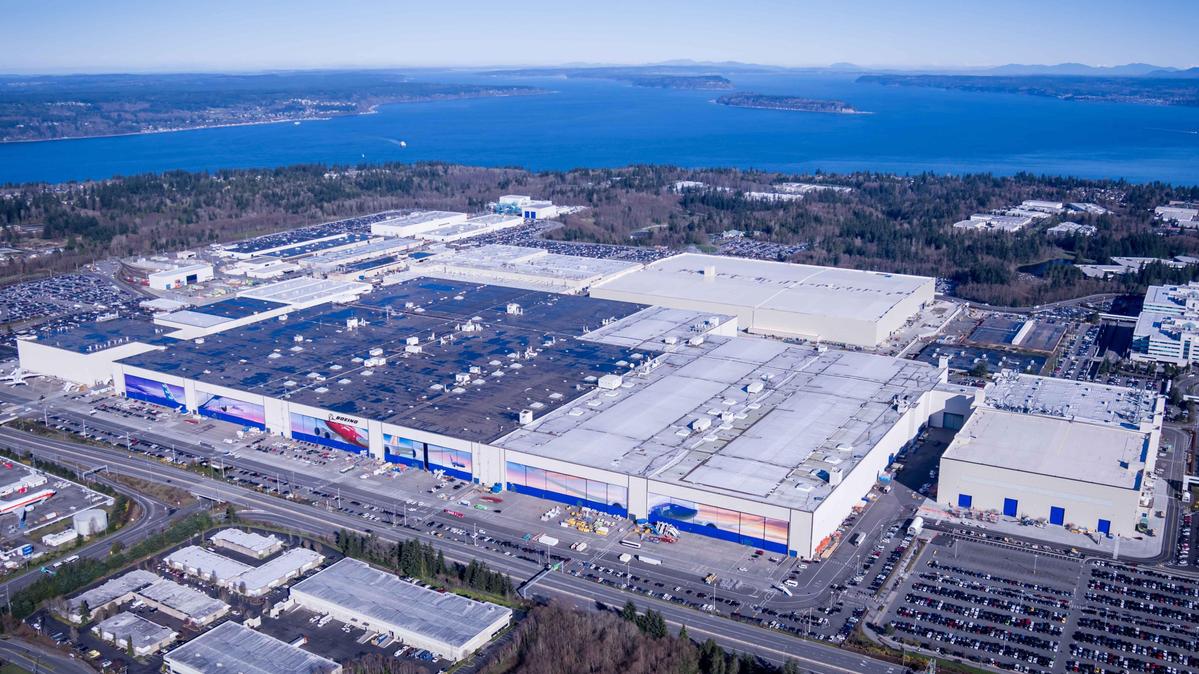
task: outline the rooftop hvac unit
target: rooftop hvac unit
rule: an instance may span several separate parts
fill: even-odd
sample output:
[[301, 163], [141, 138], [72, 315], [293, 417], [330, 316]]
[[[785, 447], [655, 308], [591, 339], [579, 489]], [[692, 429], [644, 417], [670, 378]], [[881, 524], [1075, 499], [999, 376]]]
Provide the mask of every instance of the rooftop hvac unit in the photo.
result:
[[377, 367], [385, 365], [388, 360], [384, 357], [380, 356], [374, 356], [363, 361], [364, 366], [369, 367]]
[[839, 468], [832, 468], [827, 471], [829, 485], [835, 487], [841, 484], [843, 477], [843, 471]]
[[751, 394], [756, 394], [762, 392], [764, 388], [763, 382], [759, 381], [751, 381], [745, 388], [746, 391]]
[[534, 418], [534, 414], [532, 410], [528, 409], [524, 409], [519, 412], [519, 421], [520, 425], [527, 425], [533, 422]]
[[304, 341], [304, 337], [300, 334], [297, 334], [293, 336], [293, 341], [298, 343]]
[[405, 353], [414, 354], [421, 353], [423, 348], [419, 345], [406, 345], [405, 348]]
[[840, 452], [851, 452], [853, 448], [852, 449], [852, 445], [846, 443], [842, 443], [837, 445], [836, 449]]
[[283, 314], [278, 316], [278, 320], [281, 322], [288, 320], [288, 318], [287, 314]]
[[373, 357], [382, 356], [384, 351], [381, 347], [376, 347], [372, 348], [368, 351], [368, 355]]
[[455, 383], [466, 383], [470, 381], [471, 377], [469, 373], [457, 373], [455, 376]]
[[194, 344], [201, 345], [205, 343], [205, 338], [201, 337], [194, 340]]
[[703, 432], [707, 430], [711, 427], [711, 419], [705, 416], [701, 416], [691, 421], [690, 426], [691, 429], [696, 432]]
[[523, 313], [522, 307], [517, 303], [508, 303], [506, 306], [506, 313], [512, 315], [522, 315]]
[[618, 388], [623, 384], [623, 380], [620, 375], [612, 374], [605, 374], [598, 379], [598, 384], [599, 388], [607, 390], [614, 390]]
[[707, 280], [714, 280], [716, 277], [716, 267], [713, 265], [708, 265], [703, 268], [703, 277]]
[[350, 318], [346, 320], [346, 329], [351, 331], [358, 328], [360, 326], [360, 322], [358, 318]]
[[406, 339], [406, 345], [416, 345], [420, 343], [420, 337], [412, 336], [407, 338]]
[[704, 337], [696, 335], [692, 337], [688, 340], [688, 344], [692, 346], [698, 346], [704, 344]]

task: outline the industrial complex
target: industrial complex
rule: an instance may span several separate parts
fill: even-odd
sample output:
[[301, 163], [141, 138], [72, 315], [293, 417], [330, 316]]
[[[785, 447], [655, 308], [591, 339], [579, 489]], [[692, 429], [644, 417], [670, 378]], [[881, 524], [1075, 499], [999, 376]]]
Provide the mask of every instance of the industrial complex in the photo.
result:
[[[540, 221], [564, 208], [508, 194], [479, 214], [449, 211], [392, 211], [208, 248], [197, 255], [125, 264], [145, 271], [157, 314], [113, 315], [26, 335], [16, 341], [22, 377], [41, 375], [30, 394], [58, 391], [79, 418], [43, 416], [43, 424], [121, 447], [108, 458], [119, 469], [147, 457], [167, 481], [215, 479], [243, 508], [284, 529], [221, 529], [190, 538], [44, 609], [108, 657], [114, 649], [163, 672], [336, 673], [394, 657], [433, 671], [482, 651], [521, 614], [478, 598], [527, 599], [592, 581], [590, 600], [618, 607], [631, 591], [671, 611], [675, 624], [739, 614], [735, 629], [758, 627], [842, 643], [864, 619], [928, 641], [946, 620], [929, 602], [993, 603], [975, 618], [1023, 630], [998, 618], [1024, 591], [993, 578], [1025, 548], [1054, 568], [1044, 586], [1067, 579], [1066, 564], [1086, 564], [1077, 549], [1149, 552], [1177, 516], [1169, 502], [1179, 443], [1160, 388], [1133, 376], [1100, 376], [1102, 350], [1090, 351], [1093, 306], [1025, 313], [982, 310], [936, 298], [933, 278], [742, 258], [540, 240]], [[1133, 337], [1134, 358], [1182, 365], [1190, 362], [1199, 285], [1151, 287]], [[987, 631], [1000, 646], [975, 645], [1003, 669], [1055, 666], [1069, 593], [1037, 600], [1057, 613], [1026, 628], [1052, 637], [1018, 640]], [[48, 478], [14, 469], [0, 488], [1, 499], [35, 498]], [[158, 290], [149, 273], [211, 262], [215, 274]], [[1038, 218], [1088, 206], [1029, 200], [1004, 217]], [[77, 531], [98, 531], [94, 504], [81, 504]], [[1055, 368], [1092, 368], [1086, 380], [1039, 376]], [[1102, 602], [1109, 585], [1090, 586], [1087, 601]], [[860, 671], [857, 655], [827, 671]], [[822, 618], [805, 612], [831, 596]], [[74, 541], [56, 529], [49, 547]], [[297, 543], [296, 530], [324, 535]]]
[[[1066, 517], [1105, 532], [1128, 533], [1146, 507], [1141, 477], [1146, 459], [1123, 455], [1138, 436], [1154, 447], [1157, 434], [1034, 404], [998, 405], [1017, 395], [998, 383], [985, 392], [949, 385], [945, 361], [933, 364], [868, 353], [915, 319], [934, 296], [931, 278], [692, 254], [641, 263], [574, 257], [503, 244], [437, 253], [384, 285], [301, 276], [240, 291], [234, 298], [163, 315], [111, 338], [106, 325], [19, 344], [23, 368], [68, 379], [111, 380], [118, 394], [196, 415], [527, 494], [805, 558], [817, 558], [899, 454], [929, 425], [964, 429], [945, 457], [944, 479], [976, 484], [996, 481], [964, 470], [1045, 474], [1075, 485], [1099, 483], [1119, 492], [1091, 512], [1072, 502]], [[959, 486], [953, 506], [1061, 519], [1062, 503], [1045, 504], [1005, 487]], [[274, 582], [202, 548], [178, 551], [171, 564], [231, 586], [252, 579], [250, 592], [265, 591]], [[310, 241], [274, 241], [230, 247], [236, 255], [320, 246], [318, 267], [363, 250], [392, 253], [413, 247], [407, 238], [327, 251], [341, 234]], [[422, 237], [429, 232], [471, 222], [463, 213], [419, 212], [382, 218], [370, 225], [375, 235]], [[1069, 454], [1081, 439], [1111, 448], [1108, 475], [1093, 478], [1056, 469], [1060, 464], [1095, 470], [1103, 462], [1080, 462]], [[1030, 439], [1054, 436], [1058, 444], [1032, 449]], [[1054, 388], [1047, 384], [1030, 386], [1030, 402]], [[1133, 424], [1154, 424], [1153, 413]]]

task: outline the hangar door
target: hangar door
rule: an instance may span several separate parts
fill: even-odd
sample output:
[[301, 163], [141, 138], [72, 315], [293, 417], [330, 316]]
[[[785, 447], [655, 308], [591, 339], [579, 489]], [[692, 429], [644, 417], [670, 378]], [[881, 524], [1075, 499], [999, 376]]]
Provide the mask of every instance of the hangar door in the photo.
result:
[[961, 429], [965, 420], [965, 415], [946, 412], [943, 415], [943, 427], [947, 429], [956, 431]]

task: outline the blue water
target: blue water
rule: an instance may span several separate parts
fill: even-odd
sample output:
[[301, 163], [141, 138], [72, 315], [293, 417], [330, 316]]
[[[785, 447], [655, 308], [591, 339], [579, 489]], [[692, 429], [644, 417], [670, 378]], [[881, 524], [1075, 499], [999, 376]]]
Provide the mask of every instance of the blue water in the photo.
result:
[[620, 166], [636, 163], [663, 163], [691, 167], [730, 166], [796, 172], [869, 170], [900, 173], [1019, 172], [1199, 184], [1199, 108], [1161, 107], [1104, 103], [1076, 103], [1037, 97], [858, 84], [844, 75], [748, 75], [731, 77], [739, 90], [841, 99], [872, 115], [841, 115], [741, 109], [712, 104], [716, 92], [637, 88], [611, 81], [546, 78], [485, 79], [477, 74], [424, 74], [429, 80], [526, 84], [554, 90], [549, 95], [388, 105], [376, 114], [312, 122], [263, 125], [122, 137], [0, 145], [0, 182], [91, 179], [152, 171], [276, 166], [304, 162], [345, 163], [434, 160], [489, 166], [519, 166], [537, 170]]

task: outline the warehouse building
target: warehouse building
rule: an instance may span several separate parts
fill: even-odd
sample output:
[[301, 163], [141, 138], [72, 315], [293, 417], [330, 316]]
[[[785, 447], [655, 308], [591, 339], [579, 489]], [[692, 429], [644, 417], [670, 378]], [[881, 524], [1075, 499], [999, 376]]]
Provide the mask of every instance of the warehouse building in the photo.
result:
[[372, 242], [363, 246], [317, 255], [306, 258], [301, 261], [302, 265], [317, 272], [328, 274], [335, 272], [353, 263], [385, 256], [395, 256], [421, 246], [422, 242], [416, 239], [400, 238], [384, 238]]
[[211, 674], [225, 672], [232, 674], [341, 674], [342, 668], [338, 663], [311, 653], [235, 622], [227, 621], [166, 654], [164, 658], [164, 669], [171, 674]]
[[361, 561], [346, 558], [292, 587], [290, 596], [303, 608], [331, 616], [338, 621], [374, 632], [389, 635], [406, 645], [426, 650], [454, 661], [463, 659], [483, 646], [511, 623], [512, 610], [494, 604], [476, 601], [455, 594], [438, 592], [401, 579], [394, 575], [376, 569]]
[[179, 634], [168, 628], [129, 612], [121, 612], [97, 624], [91, 629], [97, 636], [119, 648], [130, 648], [134, 656], [140, 657], [155, 653], [171, 644]]
[[96, 587], [67, 600], [68, 618], [76, 623], [84, 622], [83, 611], [85, 607], [88, 613], [106, 610], [120, 605], [132, 599], [134, 593], [159, 581], [159, 576], [148, 571], [138, 569], [109, 580]]
[[495, 232], [521, 225], [524, 221], [520, 216], [496, 214], [485, 214], [466, 219], [462, 222], [443, 226], [417, 234], [422, 240], [443, 243], [447, 243]]
[[651, 263], [643, 269], [601, 282], [589, 290], [592, 297], [738, 316], [741, 328], [757, 334], [876, 348], [917, 315], [923, 307], [934, 299], [935, 283], [933, 278], [697, 254], [680, 254]]
[[159, 290], [170, 290], [211, 280], [214, 276], [213, 267], [210, 263], [197, 263], [188, 265], [164, 269], [148, 274], [148, 287]]
[[467, 214], [459, 212], [439, 211], [415, 211], [408, 214], [393, 217], [371, 224], [371, 233], [376, 236], [397, 237], [405, 237], [410, 238], [441, 227], [461, 223], [467, 221]]
[[1036, 520], [1107, 535], [1134, 536], [1153, 506], [1154, 469], [1164, 412], [1164, 398], [1142, 390], [1005, 372], [985, 389], [985, 402], [974, 410], [941, 458], [937, 499], [949, 507], [1002, 514], [1006, 518]]
[[73, 330], [21, 337], [16, 340], [21, 369], [85, 386], [97, 385], [111, 380], [114, 362], [125, 357], [159, 349], [164, 344], [174, 341], [166, 336], [176, 329], [157, 325], [147, 321], [130, 319], [116, 319], [85, 324]]
[[260, 559], [270, 556], [283, 548], [283, 542], [274, 535], [265, 536], [255, 533], [232, 528], [219, 531], [211, 536], [210, 540], [213, 545], [231, 550], [244, 555]]
[[197, 590], [167, 579], [161, 579], [153, 584], [137, 591], [136, 596], [149, 605], [178, 620], [187, 621], [200, 626], [208, 625], [227, 614], [230, 609], [229, 605]]
[[256, 567], [251, 566], [195, 545], [182, 548], [171, 553], [164, 560], [170, 568], [207, 580], [218, 586], [229, 589], [250, 597], [260, 596], [296, 577], [318, 567], [323, 562], [323, 556], [317, 552], [301, 548], [294, 548]]
[[550, 292], [578, 294], [595, 285], [641, 269], [643, 265], [633, 262], [554, 254], [542, 249], [498, 244], [492, 244], [435, 255], [425, 260], [414, 273], [427, 276], [481, 283], [497, 283], [505, 286]]

